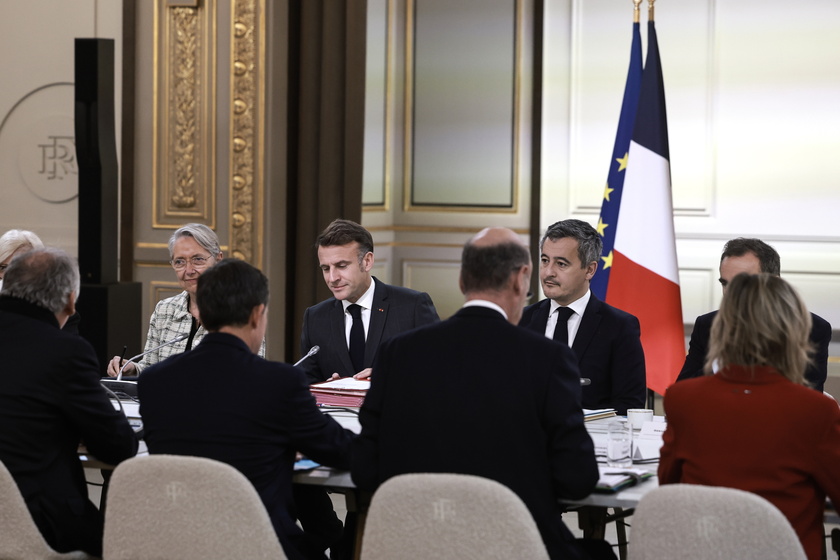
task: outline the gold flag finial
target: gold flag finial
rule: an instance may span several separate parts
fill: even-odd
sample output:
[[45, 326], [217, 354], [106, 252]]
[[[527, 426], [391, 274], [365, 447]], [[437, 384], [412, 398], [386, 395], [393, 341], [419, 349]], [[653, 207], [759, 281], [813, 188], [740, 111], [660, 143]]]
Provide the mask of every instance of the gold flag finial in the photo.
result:
[[655, 0], [648, 0], [648, 21], [654, 21], [654, 6]]
[[634, 23], [639, 23], [640, 21], [640, 6], [643, 0], [633, 0], [634, 6]]

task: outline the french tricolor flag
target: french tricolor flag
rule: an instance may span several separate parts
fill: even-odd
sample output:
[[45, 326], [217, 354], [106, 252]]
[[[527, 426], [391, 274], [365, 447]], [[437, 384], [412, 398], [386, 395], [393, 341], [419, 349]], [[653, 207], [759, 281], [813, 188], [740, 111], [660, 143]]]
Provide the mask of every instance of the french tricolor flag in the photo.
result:
[[641, 339], [645, 354], [648, 387], [661, 395], [675, 380], [685, 357], [685, 348], [673, 217], [666, 110], [663, 79], [654, 22], [651, 16], [648, 23], [648, 48], [632, 137], [629, 148], [612, 253], [606, 255], [605, 266], [609, 265], [610, 271], [605, 299], [609, 304], [635, 315], [641, 323]]

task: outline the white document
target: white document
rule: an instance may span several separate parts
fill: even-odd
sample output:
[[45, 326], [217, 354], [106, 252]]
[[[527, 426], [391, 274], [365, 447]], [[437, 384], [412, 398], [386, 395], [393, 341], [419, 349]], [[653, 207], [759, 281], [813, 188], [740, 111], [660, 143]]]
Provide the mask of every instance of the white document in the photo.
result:
[[342, 378], [335, 380], [317, 384], [318, 388], [337, 390], [368, 390], [370, 387], [370, 380], [360, 380], [350, 377]]

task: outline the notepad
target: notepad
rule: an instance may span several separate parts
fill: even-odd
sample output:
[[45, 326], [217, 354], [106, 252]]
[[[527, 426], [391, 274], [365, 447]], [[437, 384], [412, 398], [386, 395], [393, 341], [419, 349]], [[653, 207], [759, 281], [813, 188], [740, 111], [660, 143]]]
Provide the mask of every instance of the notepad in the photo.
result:
[[642, 481], [653, 477], [653, 473], [642, 469], [634, 468], [615, 468], [599, 465], [599, 480], [594, 491], [604, 493], [609, 493], [616, 492], [624, 488], [635, 485]]

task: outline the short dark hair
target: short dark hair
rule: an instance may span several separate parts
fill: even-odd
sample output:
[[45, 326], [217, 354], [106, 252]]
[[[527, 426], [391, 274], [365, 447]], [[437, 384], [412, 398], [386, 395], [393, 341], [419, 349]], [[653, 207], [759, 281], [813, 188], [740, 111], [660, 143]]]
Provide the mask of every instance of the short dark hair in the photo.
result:
[[546, 239], [556, 241], [562, 238], [572, 238], [578, 241], [578, 256], [581, 262], [581, 267], [585, 268], [592, 262], [597, 262], [601, 255], [603, 247], [603, 243], [601, 237], [595, 228], [588, 223], [581, 220], [573, 219], [567, 219], [555, 223], [548, 227], [539, 244], [540, 252], [542, 252], [543, 246]]
[[724, 258], [733, 257], [740, 257], [750, 253], [754, 254], [758, 258], [760, 265], [760, 272], [780, 276], [780, 257], [774, 248], [761, 240], [756, 238], [746, 238], [740, 237], [728, 241], [724, 246], [720, 261], [722, 262]]
[[67, 305], [69, 295], [74, 292], [78, 298], [80, 285], [80, 276], [77, 262], [61, 249], [47, 247], [26, 252], [13, 258], [5, 273], [1, 295], [18, 298], [43, 308], [55, 314], [61, 311]]
[[461, 268], [461, 282], [464, 293], [487, 291], [498, 291], [504, 289], [512, 273], [531, 263], [528, 249], [522, 244], [511, 242], [482, 246], [476, 246], [471, 242], [467, 242], [462, 251]]
[[360, 263], [366, 254], [374, 251], [374, 245], [372, 237], [369, 231], [359, 224], [350, 220], [340, 219], [336, 219], [327, 226], [317, 238], [315, 248], [333, 246], [342, 246], [355, 242], [359, 244], [359, 261]]
[[247, 324], [254, 307], [263, 304], [268, 305], [269, 299], [268, 279], [261, 271], [244, 261], [232, 258], [225, 258], [198, 277], [196, 296], [201, 322], [208, 331], [216, 331], [225, 326], [241, 326]]

